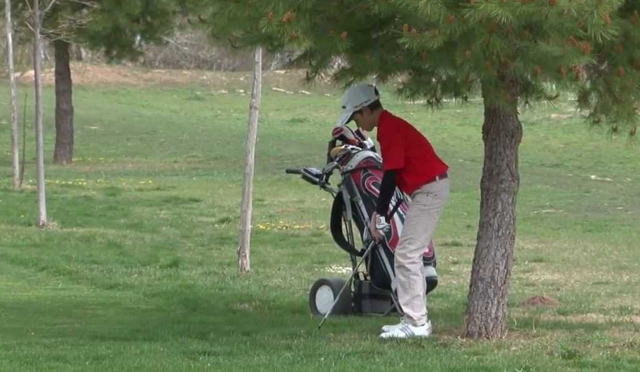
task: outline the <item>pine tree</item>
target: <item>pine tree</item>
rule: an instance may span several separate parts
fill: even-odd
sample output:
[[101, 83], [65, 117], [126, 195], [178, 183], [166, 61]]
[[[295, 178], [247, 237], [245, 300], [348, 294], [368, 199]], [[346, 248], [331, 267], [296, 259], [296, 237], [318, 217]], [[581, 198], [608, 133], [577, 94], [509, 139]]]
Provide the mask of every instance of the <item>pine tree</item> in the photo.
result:
[[554, 83], [562, 89], [577, 91], [580, 107], [590, 112], [590, 121], [619, 130], [627, 126], [635, 134], [640, 94], [640, 28], [638, 17], [640, 2], [634, 0], [294, 0], [244, 0], [220, 1], [192, 0], [190, 11], [209, 27], [213, 36], [240, 47], [261, 44], [272, 50], [294, 48], [304, 51], [297, 62], [307, 62], [310, 79], [328, 70], [337, 56], [347, 63], [332, 74], [336, 81], [346, 83], [376, 77], [380, 82], [401, 79], [400, 93], [408, 97], [423, 98], [436, 107], [447, 97], [463, 100], [480, 93], [484, 103], [484, 120], [482, 131], [485, 150], [481, 192], [480, 218], [466, 316], [465, 335], [472, 338], [501, 338], [507, 334], [507, 303], [516, 232], [516, 202], [519, 185], [518, 150], [523, 134], [517, 108], [530, 102], [558, 98], [545, 89], [546, 83]]

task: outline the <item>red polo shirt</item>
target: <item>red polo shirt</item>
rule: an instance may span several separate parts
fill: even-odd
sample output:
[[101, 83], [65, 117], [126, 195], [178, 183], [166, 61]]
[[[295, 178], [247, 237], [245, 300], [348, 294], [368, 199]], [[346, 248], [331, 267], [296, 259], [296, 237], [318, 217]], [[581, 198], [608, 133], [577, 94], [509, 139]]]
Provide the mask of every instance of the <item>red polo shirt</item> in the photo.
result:
[[397, 170], [396, 184], [401, 190], [410, 195], [419, 188], [436, 177], [448, 171], [448, 166], [438, 157], [429, 141], [416, 129], [406, 121], [384, 110], [380, 116], [377, 132], [377, 139], [380, 144], [383, 160], [383, 170]]

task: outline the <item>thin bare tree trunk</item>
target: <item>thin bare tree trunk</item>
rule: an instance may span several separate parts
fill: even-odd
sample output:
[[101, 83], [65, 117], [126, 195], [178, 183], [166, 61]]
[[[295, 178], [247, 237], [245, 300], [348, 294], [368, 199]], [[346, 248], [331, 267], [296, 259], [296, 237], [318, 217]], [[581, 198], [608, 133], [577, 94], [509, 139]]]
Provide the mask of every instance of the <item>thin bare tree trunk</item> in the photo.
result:
[[240, 244], [238, 250], [239, 268], [241, 273], [245, 274], [250, 271], [250, 245], [252, 214], [252, 203], [255, 151], [257, 139], [258, 122], [259, 110], [261, 102], [262, 68], [262, 47], [257, 47], [254, 54], [254, 64], [252, 88], [252, 92], [250, 106], [250, 116], [247, 143], [247, 147], [242, 202], [241, 213], [240, 236]]
[[25, 169], [26, 155], [26, 143], [27, 123], [26, 119], [27, 115], [28, 99], [27, 101], [28, 96], [25, 92], [25, 97], [23, 107], [23, 121], [22, 132], [23, 130], [22, 137], [22, 157], [20, 167], [19, 183], [19, 187], [21, 190], [24, 180]]
[[36, 102], [35, 115], [36, 148], [37, 166], [37, 179], [39, 218], [38, 227], [47, 227], [46, 195], [45, 190], [44, 148], [43, 129], [42, 85], [41, 78], [41, 66], [42, 62], [41, 43], [41, 34], [40, 36], [41, 23], [39, 5], [39, 0], [33, 0], [34, 39], [34, 51], [33, 49], [34, 61], [35, 101]]
[[20, 167], [19, 146], [18, 127], [17, 96], [14, 72], [13, 29], [11, 11], [11, 0], [5, 0], [6, 31], [7, 43], [7, 53], [10, 87], [10, 116], [11, 132], [12, 154], [13, 184], [14, 189], [20, 189]]

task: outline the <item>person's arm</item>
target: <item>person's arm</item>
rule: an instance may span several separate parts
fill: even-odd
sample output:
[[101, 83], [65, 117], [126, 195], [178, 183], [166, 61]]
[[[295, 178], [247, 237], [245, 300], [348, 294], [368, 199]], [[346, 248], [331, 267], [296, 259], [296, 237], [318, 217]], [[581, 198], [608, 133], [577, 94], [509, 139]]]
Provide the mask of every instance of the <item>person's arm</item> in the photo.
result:
[[404, 133], [401, 127], [385, 127], [386, 129], [379, 127], [378, 136], [382, 154], [382, 167], [384, 171], [379, 193], [378, 201], [376, 209], [376, 214], [380, 216], [384, 216], [388, 224], [389, 222], [389, 204], [394, 192], [396, 188], [397, 174], [405, 165], [405, 144]]
[[389, 205], [393, 195], [396, 188], [396, 184], [397, 170], [396, 169], [384, 171], [383, 177], [380, 188], [376, 211], [378, 215], [383, 216], [388, 224], [389, 222]]

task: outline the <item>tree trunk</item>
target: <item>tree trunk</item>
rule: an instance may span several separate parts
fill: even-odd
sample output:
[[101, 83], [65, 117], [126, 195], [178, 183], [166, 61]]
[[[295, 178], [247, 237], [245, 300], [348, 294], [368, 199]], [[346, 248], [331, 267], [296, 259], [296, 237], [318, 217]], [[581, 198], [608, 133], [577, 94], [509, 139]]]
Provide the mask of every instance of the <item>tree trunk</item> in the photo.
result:
[[55, 117], [56, 129], [56, 138], [54, 154], [54, 162], [57, 164], [68, 164], [72, 163], [73, 157], [74, 135], [73, 118], [74, 120], [74, 111], [72, 97], [72, 83], [70, 65], [70, 44], [62, 40], [54, 40], [55, 58], [55, 83], [56, 105]]
[[[516, 199], [519, 187], [518, 150], [522, 137], [522, 127], [517, 110], [517, 98], [507, 98], [508, 103], [495, 101], [496, 92], [483, 88], [485, 110], [483, 130], [483, 139], [485, 146], [485, 152], [481, 191], [480, 221], [473, 263], [466, 315], [466, 323], [465, 336], [476, 339], [493, 339], [506, 337], [507, 332], [507, 301], [511, 271], [513, 262], [516, 228]], [[511, 92], [508, 97], [518, 97], [516, 83], [507, 84], [507, 91]]]
[[34, 75], [35, 97], [36, 106], [35, 111], [36, 152], [37, 164], [37, 184], [38, 194], [39, 216], [38, 226], [43, 227], [47, 226], [46, 196], [45, 187], [44, 152], [43, 125], [42, 91], [41, 72], [42, 59], [41, 48], [41, 37], [40, 33], [41, 23], [39, 7], [39, 0], [33, 0], [34, 38], [33, 52], [34, 58]]
[[81, 62], [85, 61], [85, 51], [82, 47], [82, 46], [78, 44], [74, 44], [72, 47], [73, 55], [74, 60]]
[[257, 47], [255, 51], [251, 101], [250, 104], [250, 116], [247, 143], [247, 147], [241, 213], [240, 236], [240, 244], [238, 249], [239, 271], [244, 274], [250, 272], [250, 245], [252, 214], [252, 202], [255, 150], [257, 140], [258, 120], [259, 110], [261, 102], [262, 68], [262, 47]]
[[17, 91], [14, 73], [13, 27], [11, 13], [11, 0], [5, 0], [6, 31], [7, 43], [7, 48], [8, 70], [10, 86], [10, 118], [11, 132], [12, 154], [13, 184], [14, 189], [20, 189], [20, 167], [19, 148], [18, 125], [17, 102]]

